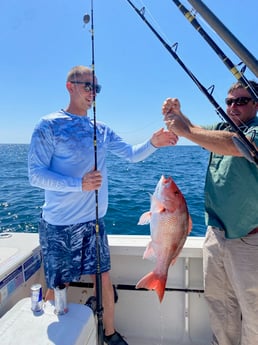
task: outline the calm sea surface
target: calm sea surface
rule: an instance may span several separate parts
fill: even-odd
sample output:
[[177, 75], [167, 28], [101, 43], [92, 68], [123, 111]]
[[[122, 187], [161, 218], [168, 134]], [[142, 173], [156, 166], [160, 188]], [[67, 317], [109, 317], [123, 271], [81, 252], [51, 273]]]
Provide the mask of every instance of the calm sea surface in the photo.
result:
[[[192, 236], [204, 236], [205, 232], [204, 217], [204, 207], [203, 194], [205, 175], [209, 153], [197, 146], [177, 146], [158, 150], [142, 163], [131, 164], [113, 155], [109, 155], [107, 160], [109, 172], [109, 209], [105, 218], [107, 233], [112, 234], [139, 234], [144, 235], [149, 234], [149, 225], [138, 226], [137, 222], [141, 214], [150, 209], [150, 198], [149, 193], [153, 193], [156, 185], [162, 174], [172, 177], [184, 195], [193, 221]], [[12, 144], [1, 144], [0, 151], [0, 232], [6, 231], [19, 232], [37, 232], [37, 226], [43, 202], [43, 190], [29, 186], [27, 174], [27, 159], [28, 145]]]

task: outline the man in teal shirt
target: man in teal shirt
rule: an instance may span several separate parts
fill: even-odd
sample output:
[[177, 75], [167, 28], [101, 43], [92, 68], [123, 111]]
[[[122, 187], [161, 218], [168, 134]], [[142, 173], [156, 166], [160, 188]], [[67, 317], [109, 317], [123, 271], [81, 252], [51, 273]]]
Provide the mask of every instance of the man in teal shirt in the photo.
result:
[[[233, 139], [236, 135], [227, 123], [220, 123], [215, 126], [205, 128], [194, 125], [188, 118], [181, 113], [179, 99], [171, 98], [164, 102], [162, 110], [169, 130], [196, 143], [211, 152], [206, 178], [205, 189], [205, 218], [208, 226], [203, 250], [205, 295], [208, 305], [213, 334], [212, 345], [258, 345], [258, 340], [258, 203], [258, 165], [246, 159], [235, 144]], [[258, 120], [257, 116], [258, 104], [239, 81], [230, 87], [226, 100], [226, 111], [231, 120], [240, 128], [257, 149], [258, 146]], [[252, 80], [250, 84], [258, 95], [258, 83]]]

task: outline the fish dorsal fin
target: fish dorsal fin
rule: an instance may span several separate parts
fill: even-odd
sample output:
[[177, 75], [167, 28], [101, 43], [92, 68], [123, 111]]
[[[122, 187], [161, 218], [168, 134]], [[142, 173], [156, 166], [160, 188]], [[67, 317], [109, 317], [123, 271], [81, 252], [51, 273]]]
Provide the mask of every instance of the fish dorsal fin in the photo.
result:
[[144, 213], [143, 213], [140, 218], [138, 222], [138, 225], [145, 225], [150, 223], [151, 217], [151, 213], [152, 212], [148, 211]]

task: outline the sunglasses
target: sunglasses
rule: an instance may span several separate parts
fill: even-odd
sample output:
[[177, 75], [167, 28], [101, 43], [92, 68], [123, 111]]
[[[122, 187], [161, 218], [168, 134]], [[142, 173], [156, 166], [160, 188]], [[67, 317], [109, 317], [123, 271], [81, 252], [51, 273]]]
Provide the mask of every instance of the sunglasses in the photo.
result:
[[95, 91], [96, 93], [100, 93], [101, 89], [101, 85], [97, 84], [94, 85], [90, 82], [73, 81], [69, 81], [73, 84], [83, 84], [84, 86], [84, 90], [87, 92], [93, 91], [94, 86], [95, 87]]
[[247, 97], [239, 97], [237, 98], [227, 98], [226, 97], [225, 102], [227, 106], [231, 106], [233, 104], [239, 106], [243, 106], [248, 104], [252, 99], [253, 98]]

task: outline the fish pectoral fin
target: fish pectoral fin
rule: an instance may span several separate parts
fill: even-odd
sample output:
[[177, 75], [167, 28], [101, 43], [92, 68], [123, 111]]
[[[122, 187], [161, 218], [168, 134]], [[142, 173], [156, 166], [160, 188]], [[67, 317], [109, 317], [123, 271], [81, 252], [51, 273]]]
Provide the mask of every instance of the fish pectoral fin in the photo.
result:
[[149, 211], [144, 213], [143, 213], [139, 219], [138, 223], [136, 224], [139, 225], [145, 225], [150, 223], [151, 216], [151, 212]]
[[162, 276], [158, 275], [154, 272], [150, 272], [141, 279], [136, 285], [136, 289], [143, 288], [150, 290], [155, 290], [159, 298], [160, 302], [162, 302], [164, 296], [167, 277], [168, 276]]

